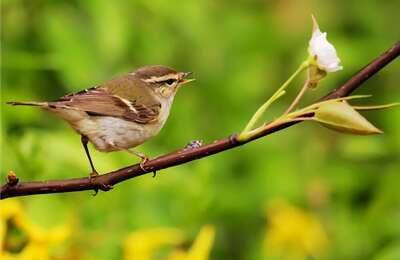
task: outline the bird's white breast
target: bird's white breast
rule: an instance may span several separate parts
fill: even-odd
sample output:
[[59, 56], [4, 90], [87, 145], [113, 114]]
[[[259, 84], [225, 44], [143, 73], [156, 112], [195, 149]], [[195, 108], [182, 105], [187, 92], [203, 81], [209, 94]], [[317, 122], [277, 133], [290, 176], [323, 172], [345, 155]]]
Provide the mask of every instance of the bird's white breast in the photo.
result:
[[101, 151], [110, 151], [119, 150], [119, 148], [130, 148], [141, 144], [159, 132], [163, 124], [157, 123], [150, 125], [144, 125], [128, 121], [119, 118], [104, 116], [106, 117], [94, 117], [82, 120], [78, 125], [77, 130], [87, 136], [97, 149]]
[[[90, 141], [94, 145], [97, 150], [106, 152], [135, 147], [141, 144], [150, 138], [158, 134], [168, 117], [173, 97], [170, 99], [161, 102], [161, 110], [158, 119], [154, 122], [147, 124], [141, 124], [134, 122], [125, 120], [121, 118], [106, 116], [89, 116], [85, 113], [81, 116], [73, 115], [75, 120], [68, 120], [66, 114], [62, 115], [76, 131], [88, 137]], [[74, 111], [69, 111], [72, 113], [77, 113]]]

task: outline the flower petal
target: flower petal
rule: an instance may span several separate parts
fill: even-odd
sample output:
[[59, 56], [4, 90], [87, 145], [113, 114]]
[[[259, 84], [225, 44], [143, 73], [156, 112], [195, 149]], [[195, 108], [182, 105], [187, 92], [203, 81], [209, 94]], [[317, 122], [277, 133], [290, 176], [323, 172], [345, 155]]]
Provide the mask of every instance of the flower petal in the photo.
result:
[[335, 47], [327, 40], [327, 32], [321, 32], [316, 21], [312, 15], [313, 21], [313, 30], [312, 37], [309, 43], [309, 53], [312, 58], [314, 58], [318, 67], [319, 68], [328, 72], [334, 72], [342, 69], [342, 66], [340, 66], [340, 60], [337, 55]]

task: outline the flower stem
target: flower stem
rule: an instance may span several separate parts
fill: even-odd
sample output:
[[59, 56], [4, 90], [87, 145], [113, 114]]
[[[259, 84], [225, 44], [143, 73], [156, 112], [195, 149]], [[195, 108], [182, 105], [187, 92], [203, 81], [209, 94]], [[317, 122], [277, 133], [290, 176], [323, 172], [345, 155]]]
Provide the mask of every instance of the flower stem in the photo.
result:
[[298, 103], [300, 100], [304, 95], [306, 91], [309, 87], [309, 79], [310, 79], [309, 75], [308, 75], [306, 80], [302, 88], [296, 97], [285, 112], [284, 111], [284, 115], [288, 114]]
[[244, 133], [250, 131], [254, 126], [267, 109], [272, 103], [283, 95], [285, 94], [285, 90], [297, 75], [309, 66], [309, 60], [306, 60], [300, 65], [294, 73], [290, 76], [288, 80], [286, 80], [280, 88], [256, 111], [244, 129], [242, 133]]

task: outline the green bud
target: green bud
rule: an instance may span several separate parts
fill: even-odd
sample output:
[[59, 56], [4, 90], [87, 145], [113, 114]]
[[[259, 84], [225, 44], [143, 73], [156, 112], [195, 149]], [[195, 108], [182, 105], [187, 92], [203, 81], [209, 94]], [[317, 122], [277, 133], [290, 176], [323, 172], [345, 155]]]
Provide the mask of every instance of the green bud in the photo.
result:
[[319, 68], [315, 65], [311, 65], [308, 70], [309, 76], [308, 83], [308, 87], [312, 89], [316, 88], [319, 82], [320, 81], [327, 76], [327, 72]]
[[327, 101], [322, 103], [315, 111], [313, 119], [318, 122], [322, 125], [326, 127], [340, 132], [345, 133], [360, 135], [364, 135], [379, 134], [384, 133], [373, 125], [354, 109], [346, 102], [342, 101]]

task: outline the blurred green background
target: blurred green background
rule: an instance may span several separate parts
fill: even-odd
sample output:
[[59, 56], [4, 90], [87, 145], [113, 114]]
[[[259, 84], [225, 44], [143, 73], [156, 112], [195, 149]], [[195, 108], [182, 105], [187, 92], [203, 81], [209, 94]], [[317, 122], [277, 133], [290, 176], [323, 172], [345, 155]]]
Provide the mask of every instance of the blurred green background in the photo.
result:
[[[81, 177], [89, 174], [89, 167], [78, 136], [62, 121], [36, 108], [7, 106], [4, 102], [14, 100], [52, 100], [67, 93], [93, 86], [144, 65], [163, 64], [185, 71], [193, 71], [197, 81], [177, 94], [169, 120], [159, 135], [136, 150], [153, 157], [183, 147], [191, 140], [210, 142], [241, 130], [257, 107], [287, 78], [307, 55], [307, 46], [311, 33], [311, 12], [317, 17], [321, 30], [328, 32], [328, 38], [337, 49], [345, 70], [333, 74], [323, 81], [317, 90], [309, 92], [303, 103], [310, 102], [341, 84], [355, 72], [399, 40], [398, 15], [400, 4], [398, 0], [376, 1], [234, 1], [90, 0], [86, 1], [16, 0], [1, 0], [1, 151], [1, 180], [11, 168], [22, 181]], [[266, 241], [271, 224], [266, 209], [277, 200], [293, 206], [321, 225], [329, 242], [316, 259], [400, 259], [400, 108], [363, 114], [386, 134], [377, 136], [349, 136], [336, 133], [311, 123], [298, 125], [239, 148], [159, 172], [156, 178], [147, 175], [118, 184], [112, 191], [92, 196], [92, 192], [85, 192], [25, 197], [19, 199], [30, 219], [45, 229], [66, 224], [71, 233], [53, 254], [56, 259], [119, 259], [123, 257], [123, 240], [132, 232], [160, 227], [174, 227], [184, 231], [189, 246], [201, 227], [207, 224], [214, 226], [216, 234], [209, 259], [292, 259], [296, 256], [284, 253], [304, 247], [294, 233], [294, 243], [277, 243], [283, 252], [275, 254]], [[358, 89], [356, 94], [373, 94], [373, 99], [355, 102], [361, 104], [378, 104], [399, 101], [400, 61], [396, 60]], [[100, 153], [91, 148], [92, 156], [99, 171], [103, 173], [136, 163], [137, 159], [124, 152]], [[299, 78], [284, 98], [269, 110], [268, 120], [282, 112], [303, 83]], [[157, 252], [160, 260], [168, 253]], [[301, 259], [310, 253], [299, 253]]]

